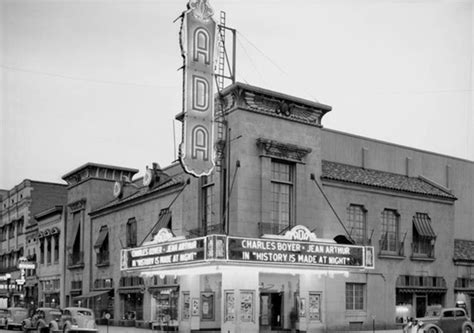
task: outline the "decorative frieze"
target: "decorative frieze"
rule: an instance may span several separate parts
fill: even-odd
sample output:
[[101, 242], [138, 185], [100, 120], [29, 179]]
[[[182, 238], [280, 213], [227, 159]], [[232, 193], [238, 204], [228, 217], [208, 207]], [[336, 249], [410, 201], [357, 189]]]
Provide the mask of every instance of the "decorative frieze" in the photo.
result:
[[291, 97], [283, 94], [260, 88], [240, 83], [238, 83], [221, 92], [220, 101], [222, 104], [224, 113], [232, 112], [234, 109], [238, 108], [271, 116], [276, 117], [320, 127], [321, 125], [321, 119], [325, 114], [331, 110], [331, 107], [317, 102]]
[[68, 206], [71, 213], [77, 211], [85, 209], [86, 199], [84, 198], [69, 204]]
[[262, 155], [272, 157], [300, 162], [303, 162], [303, 158], [312, 151], [311, 149], [293, 144], [289, 144], [280, 142], [275, 140], [271, 140], [262, 138], [258, 138], [257, 141], [257, 145], [260, 149]]

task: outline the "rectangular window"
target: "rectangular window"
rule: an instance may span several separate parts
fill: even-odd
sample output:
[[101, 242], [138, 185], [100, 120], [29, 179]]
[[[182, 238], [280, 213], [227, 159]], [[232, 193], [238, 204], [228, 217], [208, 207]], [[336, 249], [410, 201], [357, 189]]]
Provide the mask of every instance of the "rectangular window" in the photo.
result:
[[294, 166], [293, 164], [272, 160], [271, 165], [271, 220], [274, 225], [278, 226], [276, 231], [280, 232], [292, 225], [292, 217], [294, 201], [293, 197], [294, 185]]
[[40, 239], [40, 264], [44, 264], [45, 250], [44, 238]]
[[365, 284], [357, 283], [346, 283], [346, 289], [345, 293], [346, 297], [346, 310], [364, 310], [364, 288]]
[[215, 187], [214, 174], [210, 175], [202, 178], [202, 184], [201, 188], [202, 198], [202, 216], [203, 226], [206, 232], [207, 233], [220, 230], [215, 230], [219, 224], [219, 219], [217, 215], [216, 217], [215, 210], [216, 201], [215, 198]]
[[54, 238], [55, 239], [54, 246], [54, 259], [53, 259], [55, 264], [59, 263], [59, 236], [55, 235]]
[[45, 237], [46, 247], [46, 264], [49, 265], [51, 264], [51, 252], [52, 254], [51, 247], [51, 237], [47, 237], [46, 239]]
[[97, 265], [108, 265], [109, 263], [109, 244], [108, 227], [106, 226], [102, 226], [100, 230], [99, 235], [94, 246], [97, 252]]
[[398, 253], [399, 245], [399, 221], [398, 214], [393, 210], [385, 209], [382, 213], [382, 231], [381, 250], [388, 252]]
[[348, 230], [351, 237], [357, 244], [365, 244], [366, 236], [366, 211], [364, 207], [360, 205], [355, 205], [351, 204], [347, 209], [348, 221]]
[[23, 217], [19, 219], [17, 223], [18, 223], [17, 228], [17, 236], [22, 235], [23, 233], [24, 222]]
[[413, 257], [423, 257], [434, 258], [434, 246], [436, 238], [436, 235], [431, 225], [431, 220], [428, 214], [422, 213], [417, 213], [413, 218], [413, 244], [412, 242]]
[[137, 223], [135, 218], [130, 218], [127, 223], [126, 228], [126, 246], [129, 247], [136, 247], [137, 245]]
[[15, 224], [14, 222], [10, 224], [9, 229], [9, 239], [10, 239], [14, 238]]

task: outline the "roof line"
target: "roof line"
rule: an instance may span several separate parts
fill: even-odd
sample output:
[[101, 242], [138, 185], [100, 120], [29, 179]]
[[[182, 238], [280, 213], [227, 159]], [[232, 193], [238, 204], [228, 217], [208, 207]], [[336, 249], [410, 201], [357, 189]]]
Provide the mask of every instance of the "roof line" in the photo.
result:
[[413, 151], [434, 155], [441, 157], [453, 159], [461, 161], [470, 163], [474, 165], [474, 160], [470, 160], [465, 158], [458, 157], [426, 150], [421, 149], [419, 148], [411, 147], [400, 144], [373, 138], [351, 133], [338, 130], [332, 129], [325, 127], [321, 128], [324, 131], [336, 133], [345, 135], [370, 141], [389, 145], [402, 148]]

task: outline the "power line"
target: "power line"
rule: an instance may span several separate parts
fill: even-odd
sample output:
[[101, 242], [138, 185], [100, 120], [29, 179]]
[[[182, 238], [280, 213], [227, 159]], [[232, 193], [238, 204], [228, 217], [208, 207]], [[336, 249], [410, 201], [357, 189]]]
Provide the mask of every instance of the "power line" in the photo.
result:
[[88, 82], [104, 84], [109, 84], [129, 86], [146, 87], [160, 87], [160, 85], [154, 85], [150, 84], [138, 83], [118, 81], [102, 80], [86, 78], [77, 77], [60, 74], [48, 72], [39, 71], [16, 67], [1, 65], [0, 64], [0, 68], [13, 71], [28, 73], [47, 76], [76, 81]]

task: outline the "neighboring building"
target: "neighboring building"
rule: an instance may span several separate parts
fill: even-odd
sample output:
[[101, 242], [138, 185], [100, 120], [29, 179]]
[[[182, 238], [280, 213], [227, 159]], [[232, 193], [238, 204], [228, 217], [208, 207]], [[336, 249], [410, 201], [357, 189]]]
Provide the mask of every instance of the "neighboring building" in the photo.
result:
[[30, 261], [34, 261], [36, 244], [37, 223], [34, 216], [40, 212], [52, 206], [65, 204], [66, 198], [66, 185], [29, 180], [25, 180], [12, 189], [6, 192], [2, 198], [0, 210], [0, 299], [7, 300], [9, 306], [20, 305], [31, 307], [37, 307], [37, 279], [34, 271], [28, 270], [22, 273], [18, 266], [19, 258], [25, 258]]
[[94, 237], [90, 223], [89, 212], [109, 202], [114, 198], [113, 189], [115, 181], [121, 181], [125, 178], [130, 180], [138, 170], [92, 163], [87, 163], [61, 177], [67, 182], [67, 195], [66, 222], [64, 230], [65, 238], [65, 245], [64, 260], [66, 267], [64, 278], [64, 285], [65, 305], [67, 306], [75, 303], [75, 298], [92, 289], [93, 282], [89, 273], [92, 266], [93, 246], [92, 241]]
[[[203, 329], [258, 331], [288, 329], [294, 324], [300, 330], [310, 332], [343, 329], [372, 329], [374, 319], [376, 328], [394, 328], [410, 316], [422, 314], [428, 305], [452, 306], [462, 296], [471, 312], [472, 302], [472, 268], [474, 166], [473, 162], [321, 128], [321, 119], [331, 108], [325, 105], [239, 83], [226, 88], [220, 95], [226, 121], [232, 137], [220, 170], [207, 177], [196, 178], [185, 174], [178, 163], [162, 169], [155, 167], [141, 180], [130, 181], [137, 170], [102, 166], [90, 163], [64, 176], [69, 185], [67, 243], [71, 246], [66, 277], [67, 304], [87, 305], [94, 309], [98, 318], [110, 313], [115, 324], [145, 326], [150, 322], [164, 326], [179, 326], [180, 332]], [[284, 234], [290, 230], [305, 230], [305, 234], [342, 251], [365, 251], [366, 259], [346, 257], [348, 265], [326, 264], [267, 262], [265, 258], [285, 258], [302, 254], [294, 250], [307, 243], [263, 239], [264, 234]], [[160, 264], [161, 256], [157, 252], [173, 249], [184, 262]], [[189, 241], [172, 238], [173, 242], [155, 243], [166, 234], [157, 232], [166, 228]], [[243, 254], [239, 243], [244, 237], [252, 240], [253, 251]], [[370, 246], [374, 247], [375, 269], [366, 268]], [[265, 244], [289, 244], [287, 250], [263, 250]], [[121, 181], [121, 171], [130, 172], [128, 181], [122, 181], [114, 193], [113, 181]], [[360, 247], [330, 243], [334, 239], [345, 244], [350, 239]], [[84, 259], [72, 265], [74, 253]], [[237, 265], [235, 253], [243, 256]], [[82, 212], [79, 218], [74, 212]], [[148, 252], [155, 251], [153, 258]]]
[[35, 215], [38, 226], [38, 232], [36, 238], [36, 254], [38, 252], [36, 274], [38, 281], [38, 305], [41, 307], [64, 307], [65, 303], [64, 286], [64, 281], [63, 276], [65, 275], [64, 254], [63, 256], [65, 246], [64, 237], [65, 215], [65, 206], [54, 206]]

